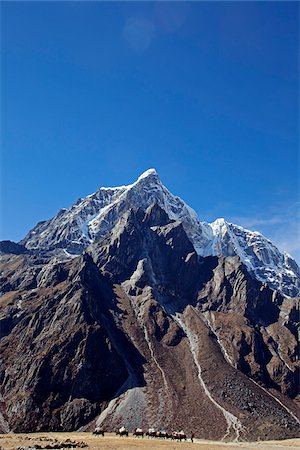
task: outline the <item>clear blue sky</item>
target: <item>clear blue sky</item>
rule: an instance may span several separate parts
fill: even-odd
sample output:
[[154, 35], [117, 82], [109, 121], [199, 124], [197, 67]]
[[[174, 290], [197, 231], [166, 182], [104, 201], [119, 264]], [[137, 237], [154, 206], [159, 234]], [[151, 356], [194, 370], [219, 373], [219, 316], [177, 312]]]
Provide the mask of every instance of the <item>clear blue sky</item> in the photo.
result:
[[26, 2], [2, 2], [2, 74], [1, 78], [2, 152], [1, 239], [20, 240], [36, 222], [50, 218], [62, 207], [68, 207], [79, 197], [92, 193], [100, 186], [110, 186], [131, 183], [146, 169], [155, 166], [165, 185], [194, 208], [202, 219], [210, 221], [222, 217], [249, 228], [261, 231], [281, 248], [300, 259], [298, 228], [299, 218], [299, 85], [299, 4], [295, 2]]

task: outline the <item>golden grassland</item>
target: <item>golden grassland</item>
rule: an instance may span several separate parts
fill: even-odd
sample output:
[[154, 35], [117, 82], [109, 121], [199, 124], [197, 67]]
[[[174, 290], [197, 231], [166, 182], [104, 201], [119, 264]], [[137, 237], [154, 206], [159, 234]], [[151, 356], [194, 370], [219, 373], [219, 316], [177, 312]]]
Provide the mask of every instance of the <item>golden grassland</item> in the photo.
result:
[[281, 441], [264, 441], [249, 443], [238, 442], [225, 443], [214, 441], [208, 441], [195, 439], [193, 444], [189, 440], [186, 442], [174, 442], [165, 440], [129, 437], [119, 437], [114, 434], [110, 433], [105, 434], [105, 437], [99, 436], [95, 436], [90, 433], [85, 432], [57, 433], [51, 433], [8, 434], [0, 434], [0, 450], [15, 450], [19, 447], [29, 448], [33, 448], [38, 444], [42, 449], [50, 446], [54, 449], [60, 449], [60, 443], [65, 443], [69, 438], [74, 444], [73, 449], [79, 449], [78, 444], [83, 443], [87, 445], [86, 450], [133, 450], [131, 449], [146, 450], [192, 450], [232, 450], [291, 450], [300, 449], [300, 439], [292, 439]]

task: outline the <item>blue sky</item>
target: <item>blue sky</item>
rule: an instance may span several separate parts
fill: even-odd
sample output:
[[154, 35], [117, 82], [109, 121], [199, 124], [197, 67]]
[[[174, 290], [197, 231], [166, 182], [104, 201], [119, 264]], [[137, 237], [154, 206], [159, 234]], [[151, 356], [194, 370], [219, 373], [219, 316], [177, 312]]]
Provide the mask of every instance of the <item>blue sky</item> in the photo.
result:
[[299, 84], [299, 3], [292, 2], [1, 2], [2, 44], [1, 104], [2, 128], [1, 239], [20, 240], [36, 222], [50, 218], [62, 207], [70, 206], [77, 198], [94, 192], [97, 187], [132, 183], [146, 168], [155, 167], [165, 185], [194, 208], [202, 219], [210, 221], [221, 217], [262, 233], [300, 260], [298, 227], [299, 219]]

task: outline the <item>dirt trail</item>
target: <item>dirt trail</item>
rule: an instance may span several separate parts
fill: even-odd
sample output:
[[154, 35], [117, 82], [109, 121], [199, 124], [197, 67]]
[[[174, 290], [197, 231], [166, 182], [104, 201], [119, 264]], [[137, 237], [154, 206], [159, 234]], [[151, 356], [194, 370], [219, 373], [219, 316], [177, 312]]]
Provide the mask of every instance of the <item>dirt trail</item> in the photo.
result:
[[300, 450], [300, 439], [296, 439], [281, 441], [271, 441], [247, 443], [225, 443], [214, 441], [195, 440], [194, 443], [188, 442], [173, 442], [162, 440], [143, 438], [135, 438], [131, 436], [127, 438], [117, 437], [113, 433], [106, 434], [104, 438], [100, 436], [94, 436], [90, 433], [84, 432], [74, 432], [70, 433], [42, 433], [20, 434], [12, 434], [0, 435], [0, 450], [16, 450], [17, 447], [21, 446], [25, 449], [33, 449], [37, 443], [43, 448], [47, 446], [56, 444], [58, 446], [52, 448], [59, 449], [59, 443], [63, 443], [68, 439], [75, 443], [88, 445], [85, 447], [73, 446], [73, 450], [83, 448], [90, 450], [141, 450], [145, 449], [166, 450], [188, 450], [192, 449], [197, 450]]

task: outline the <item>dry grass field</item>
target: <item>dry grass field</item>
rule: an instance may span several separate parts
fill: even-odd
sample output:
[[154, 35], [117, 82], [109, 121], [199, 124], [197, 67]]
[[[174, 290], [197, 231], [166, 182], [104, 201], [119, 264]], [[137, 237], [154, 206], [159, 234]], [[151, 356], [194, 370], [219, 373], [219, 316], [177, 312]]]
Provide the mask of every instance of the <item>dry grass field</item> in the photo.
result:
[[281, 441], [271, 441], [247, 443], [224, 443], [200, 440], [196, 439], [194, 443], [188, 442], [173, 442], [162, 440], [144, 438], [124, 437], [117, 437], [113, 434], [106, 434], [104, 438], [100, 436], [94, 436], [90, 433], [78, 432], [72, 433], [43, 433], [21, 434], [14, 434], [0, 435], [0, 450], [17, 450], [50, 449], [54, 450], [68, 447], [74, 449], [84, 448], [88, 450], [152, 450], [192, 450], [232, 450], [293, 450], [300, 449], [300, 439], [296, 439]]

